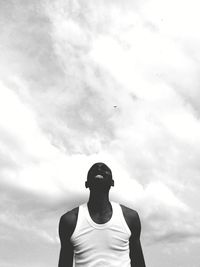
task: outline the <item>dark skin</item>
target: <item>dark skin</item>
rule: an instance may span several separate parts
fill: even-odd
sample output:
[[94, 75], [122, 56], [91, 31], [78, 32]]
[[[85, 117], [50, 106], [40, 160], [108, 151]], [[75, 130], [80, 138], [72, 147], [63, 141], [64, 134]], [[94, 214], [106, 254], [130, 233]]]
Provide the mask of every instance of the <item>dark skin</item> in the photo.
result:
[[[78, 212], [78, 207], [66, 213], [61, 217], [59, 225], [59, 233], [61, 245], [59, 261], [58, 267], [73, 267], [73, 254], [74, 256], [73, 246], [70, 241], [70, 238], [75, 228], [77, 220]], [[131, 262], [131, 267], [145, 267], [145, 263], [144, 259], [141, 245], [140, 241], [141, 225], [139, 216], [137, 212], [125, 206], [121, 205], [124, 217], [130, 230], [131, 230], [131, 235], [129, 241], [130, 256]], [[99, 188], [90, 188], [90, 195], [88, 203], [88, 209], [91, 217], [93, 221], [100, 224], [105, 223], [111, 219], [112, 213], [112, 207], [108, 197], [110, 187], [108, 187], [107, 190]]]

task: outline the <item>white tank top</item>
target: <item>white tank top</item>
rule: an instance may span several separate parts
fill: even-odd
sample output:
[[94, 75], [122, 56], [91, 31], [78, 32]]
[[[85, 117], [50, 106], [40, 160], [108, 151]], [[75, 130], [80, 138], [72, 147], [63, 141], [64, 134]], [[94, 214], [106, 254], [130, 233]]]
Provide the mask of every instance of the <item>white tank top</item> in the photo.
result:
[[131, 232], [125, 220], [123, 215], [122, 210], [119, 204], [111, 201], [112, 209], [112, 215], [111, 219], [107, 222], [103, 224], [98, 224], [94, 222], [90, 216], [87, 205], [87, 203], [82, 204], [79, 208], [77, 223], [74, 231], [71, 237], [71, 241], [74, 247], [75, 267], [130, 267], [129, 246], [129, 239], [131, 235]]

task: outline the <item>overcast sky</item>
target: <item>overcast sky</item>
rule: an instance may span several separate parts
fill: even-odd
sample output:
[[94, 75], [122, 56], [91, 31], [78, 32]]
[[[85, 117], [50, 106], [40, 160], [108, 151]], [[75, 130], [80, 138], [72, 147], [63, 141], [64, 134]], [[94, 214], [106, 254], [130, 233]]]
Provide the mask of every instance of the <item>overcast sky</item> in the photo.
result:
[[147, 267], [199, 267], [200, 233], [200, 209], [198, 204], [200, 200], [200, 164], [200, 103], [199, 76], [200, 68], [199, 1], [171, 0], [166, 1], [154, 0], [131, 1], [79, 0], [0, 0], [0, 237], [0, 267], [52, 267], [57, 266], [60, 245], [57, 232], [59, 218], [63, 213], [87, 200], [88, 192], [84, 187], [87, 171], [92, 164], [98, 161], [102, 161], [112, 168], [115, 186], [111, 191], [111, 199], [138, 210], [142, 223], [142, 243]]

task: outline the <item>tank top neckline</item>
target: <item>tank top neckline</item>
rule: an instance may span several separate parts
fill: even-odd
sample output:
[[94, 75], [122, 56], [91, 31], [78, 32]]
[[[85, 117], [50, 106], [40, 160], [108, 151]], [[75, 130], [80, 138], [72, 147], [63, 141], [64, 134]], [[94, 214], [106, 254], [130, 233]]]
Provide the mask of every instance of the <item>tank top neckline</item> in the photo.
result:
[[105, 223], [101, 224], [94, 222], [90, 215], [87, 204], [86, 202], [84, 206], [85, 209], [86, 217], [91, 226], [92, 226], [97, 229], [104, 229], [108, 227], [112, 222], [114, 217], [115, 210], [114, 206], [113, 201], [110, 201], [112, 208], [112, 215], [110, 219]]

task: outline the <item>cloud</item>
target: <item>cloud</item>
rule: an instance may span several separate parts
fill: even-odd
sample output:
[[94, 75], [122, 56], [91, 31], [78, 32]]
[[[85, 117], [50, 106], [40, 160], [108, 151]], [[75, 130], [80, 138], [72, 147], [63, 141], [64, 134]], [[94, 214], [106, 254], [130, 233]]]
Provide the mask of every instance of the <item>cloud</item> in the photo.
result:
[[[1, 16], [0, 87], [0, 137], [1, 213], [0, 220], [5, 243], [2, 266], [16, 266], [15, 259], [20, 266], [26, 266], [30, 256], [33, 266], [46, 266], [45, 259], [50, 266], [55, 260], [58, 247], [57, 220], [62, 213], [87, 199], [87, 192], [83, 189], [88, 168], [96, 161], [104, 161], [112, 168], [116, 186], [111, 191], [112, 198], [138, 210], [141, 215], [146, 247], [150, 250], [156, 246], [160, 249], [166, 246], [168, 251], [163, 252], [163, 257], [174, 250], [174, 244], [179, 244], [180, 251], [187, 240], [191, 252], [195, 243], [199, 242], [199, 192], [199, 125], [198, 60], [199, 56], [197, 28], [199, 24], [197, 0], [189, 4], [185, 1], [169, 1], [163, 4], [157, 1], [127, 1], [123, 3], [119, 1], [61, 1], [21, 1], [16, 5], [12, 0], [0, 3]], [[165, 261], [160, 258], [152, 266], [159, 266]], [[20, 240], [23, 245], [16, 250], [16, 240]], [[24, 263], [22, 257], [25, 248], [27, 252]], [[170, 266], [178, 266], [177, 259]], [[51, 250], [53, 258], [48, 258]], [[8, 258], [11, 249], [14, 253]], [[176, 256], [180, 252], [177, 247]]]
[[57, 257], [56, 238], [56, 233], [54, 227], [52, 227], [57, 217], [55, 213], [44, 198], [38, 196], [14, 186], [9, 186], [1, 182], [1, 200], [0, 211], [1, 237], [1, 262], [2, 266], [20, 266], [18, 265], [26, 266], [30, 261], [30, 266], [46, 266], [41, 264], [43, 262], [51, 264], [51, 261], [55, 262], [55, 258]]

